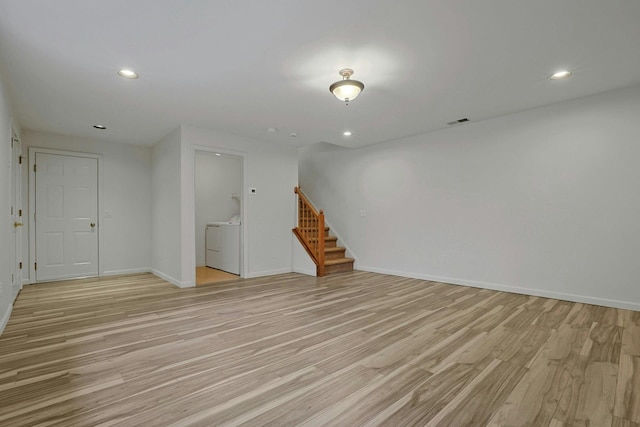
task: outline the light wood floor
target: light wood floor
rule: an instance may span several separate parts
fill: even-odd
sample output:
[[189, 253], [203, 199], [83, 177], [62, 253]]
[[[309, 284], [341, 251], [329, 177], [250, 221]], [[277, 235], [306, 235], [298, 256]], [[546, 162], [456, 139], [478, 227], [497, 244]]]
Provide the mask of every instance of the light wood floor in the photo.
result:
[[208, 267], [202, 266], [204, 267], [196, 267], [196, 286], [203, 285], [215, 284], [240, 279], [239, 275], [235, 275], [224, 271]]
[[0, 426], [48, 425], [55, 426], [273, 425], [338, 426], [374, 425], [399, 426], [421, 425], [587, 426], [637, 426], [640, 421], [640, 313], [361, 272], [353, 272], [319, 278], [291, 274], [232, 282], [210, 287], [179, 289], [150, 274], [27, 286], [20, 294], [7, 328], [0, 338]]

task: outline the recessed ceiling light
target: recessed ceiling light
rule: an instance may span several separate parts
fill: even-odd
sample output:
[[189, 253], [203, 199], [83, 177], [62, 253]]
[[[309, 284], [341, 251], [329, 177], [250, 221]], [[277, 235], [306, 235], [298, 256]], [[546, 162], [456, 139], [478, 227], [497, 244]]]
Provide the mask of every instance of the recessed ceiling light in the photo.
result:
[[92, 126], [95, 128], [101, 130], [106, 130], [106, 126], [99, 124], [95, 125]]
[[562, 70], [555, 73], [550, 76], [550, 79], [555, 80], [566, 78], [572, 75], [572, 72], [568, 70]]
[[270, 127], [265, 130], [268, 132], [273, 133], [277, 132], [277, 128], [273, 127]]
[[139, 77], [138, 76], [134, 71], [127, 69], [121, 69], [118, 73], [121, 77], [129, 79], [136, 79]]
[[293, 138], [299, 137], [298, 136], [298, 134], [297, 133], [293, 133], [293, 132], [288, 135]]
[[215, 153], [216, 156], [221, 156], [221, 153]]
[[351, 136], [352, 134], [352, 132], [347, 130], [348, 131], [344, 131], [342, 135], [345, 136]]

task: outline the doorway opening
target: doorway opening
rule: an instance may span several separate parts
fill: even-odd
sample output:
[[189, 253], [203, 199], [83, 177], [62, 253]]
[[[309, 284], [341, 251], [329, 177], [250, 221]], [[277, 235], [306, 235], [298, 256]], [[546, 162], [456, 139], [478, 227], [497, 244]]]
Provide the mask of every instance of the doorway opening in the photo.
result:
[[243, 157], [214, 151], [204, 151], [196, 150], [194, 155], [195, 201], [195, 222], [196, 286], [214, 284], [241, 279], [243, 270], [242, 227], [243, 210], [241, 193], [243, 182]]

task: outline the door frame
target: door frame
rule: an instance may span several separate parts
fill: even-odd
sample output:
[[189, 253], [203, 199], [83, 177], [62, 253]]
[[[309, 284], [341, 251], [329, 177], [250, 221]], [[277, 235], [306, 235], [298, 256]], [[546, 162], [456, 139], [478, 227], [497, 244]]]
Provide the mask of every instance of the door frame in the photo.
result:
[[[34, 171], [35, 159], [37, 153], [86, 158], [97, 159], [98, 168], [97, 171], [98, 205], [97, 209], [98, 215], [97, 223], [98, 229], [98, 277], [104, 276], [103, 249], [103, 234], [101, 225], [103, 220], [102, 210], [103, 202], [103, 182], [102, 175], [103, 167], [102, 162], [104, 157], [100, 154], [87, 153], [63, 150], [34, 147], [29, 147], [28, 158], [29, 156], [29, 284], [37, 283], [35, 266], [36, 258], [36, 223], [35, 219], [36, 181], [36, 174]], [[61, 280], [72, 280], [70, 278], [60, 279]]]
[[241, 181], [240, 204], [240, 214], [241, 220], [240, 231], [241, 237], [240, 242], [241, 246], [240, 251], [240, 278], [247, 278], [248, 264], [247, 201], [247, 192], [243, 190], [247, 179], [247, 152], [202, 145], [191, 145], [189, 152], [189, 163], [191, 171], [189, 175], [190, 182], [187, 187], [190, 200], [188, 202], [191, 212], [189, 224], [190, 232], [187, 236], [188, 244], [186, 254], [187, 264], [189, 267], [186, 280], [191, 286], [195, 286], [196, 257], [195, 230], [195, 156], [196, 152], [217, 153], [239, 157], [241, 161]]
[[[22, 144], [15, 127], [11, 125], [11, 166], [10, 164], [12, 192], [11, 199], [12, 214], [11, 221], [16, 222], [23, 221], [24, 215], [19, 211], [22, 211], [22, 170], [21, 166], [22, 162]], [[23, 260], [22, 246], [23, 240], [23, 235], [22, 231], [23, 227], [19, 228], [12, 224], [13, 228], [13, 242], [12, 267], [11, 271], [12, 275], [12, 299], [14, 301], [22, 287], [23, 281], [22, 269], [18, 266]], [[19, 149], [18, 156], [16, 158], [16, 149]]]

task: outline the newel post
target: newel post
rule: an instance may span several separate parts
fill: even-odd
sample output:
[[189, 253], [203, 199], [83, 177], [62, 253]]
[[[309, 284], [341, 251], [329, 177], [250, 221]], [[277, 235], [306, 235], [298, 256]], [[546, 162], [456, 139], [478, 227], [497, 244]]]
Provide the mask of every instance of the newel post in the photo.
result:
[[318, 239], [318, 264], [317, 272], [318, 276], [325, 276], [325, 227], [324, 223], [325, 221], [324, 214], [321, 209], [318, 216], [318, 229], [317, 233]]

